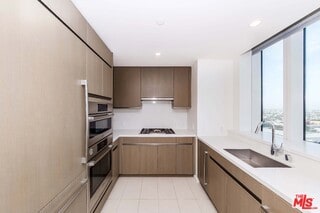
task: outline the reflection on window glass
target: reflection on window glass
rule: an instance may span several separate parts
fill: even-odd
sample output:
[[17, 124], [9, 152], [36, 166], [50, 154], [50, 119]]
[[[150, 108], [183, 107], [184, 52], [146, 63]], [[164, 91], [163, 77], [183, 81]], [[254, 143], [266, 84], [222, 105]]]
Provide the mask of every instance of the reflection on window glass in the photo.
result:
[[320, 141], [320, 20], [306, 28], [305, 59], [305, 121], [305, 138], [307, 141], [318, 142]]
[[[275, 127], [275, 133], [283, 136], [283, 41], [280, 41], [262, 51], [262, 119], [266, 121], [270, 121], [274, 123]], [[271, 128], [266, 125], [263, 129], [264, 132], [271, 132]]]

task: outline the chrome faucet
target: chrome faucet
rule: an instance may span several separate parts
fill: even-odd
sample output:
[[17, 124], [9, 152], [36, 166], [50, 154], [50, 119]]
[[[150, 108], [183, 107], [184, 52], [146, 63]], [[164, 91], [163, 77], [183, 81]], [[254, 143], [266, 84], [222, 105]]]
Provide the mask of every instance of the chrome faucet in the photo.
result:
[[278, 152], [282, 150], [282, 145], [281, 143], [280, 147], [276, 146], [274, 142], [275, 138], [275, 127], [273, 123], [274, 122], [268, 121], [264, 121], [264, 120], [259, 123], [258, 124], [255, 130], [255, 132], [256, 134], [260, 132], [262, 126], [267, 125], [271, 126], [272, 134], [272, 139], [271, 143], [272, 141], [271, 148], [271, 155], [273, 155]]

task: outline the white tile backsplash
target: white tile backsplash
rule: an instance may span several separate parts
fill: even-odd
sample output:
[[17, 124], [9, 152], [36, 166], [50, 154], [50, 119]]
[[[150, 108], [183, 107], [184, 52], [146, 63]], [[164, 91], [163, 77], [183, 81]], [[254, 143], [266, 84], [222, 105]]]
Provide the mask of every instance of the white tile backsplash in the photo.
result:
[[171, 101], [157, 101], [154, 103], [151, 101], [142, 101], [142, 108], [136, 109], [114, 109], [114, 113], [115, 115], [113, 121], [113, 129], [139, 129], [147, 127], [147, 128], [158, 127], [178, 129], [187, 129], [188, 125], [187, 126], [188, 120], [188, 109], [173, 109]]

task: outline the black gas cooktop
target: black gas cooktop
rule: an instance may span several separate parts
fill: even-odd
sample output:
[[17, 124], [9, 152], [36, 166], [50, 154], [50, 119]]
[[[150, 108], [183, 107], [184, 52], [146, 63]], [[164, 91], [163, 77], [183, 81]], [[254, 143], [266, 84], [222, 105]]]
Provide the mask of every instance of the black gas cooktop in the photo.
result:
[[172, 130], [174, 129], [168, 128], [143, 128], [140, 132], [140, 134], [174, 134], [176, 133]]

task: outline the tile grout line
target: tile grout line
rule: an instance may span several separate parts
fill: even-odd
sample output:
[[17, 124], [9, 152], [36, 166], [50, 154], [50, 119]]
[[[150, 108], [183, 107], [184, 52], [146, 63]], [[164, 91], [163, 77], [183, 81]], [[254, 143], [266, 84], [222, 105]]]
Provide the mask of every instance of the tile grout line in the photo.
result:
[[143, 182], [143, 178], [142, 176], [141, 181], [140, 190], [138, 204], [137, 212], [139, 213], [140, 211], [140, 206], [141, 198], [142, 190]]
[[178, 200], [178, 196], [176, 191], [176, 187], [172, 178], [171, 179], [172, 183], [176, 197], [176, 201], [178, 205], [178, 207], [179, 213], [181, 213], [182, 212], [180, 206], [180, 204]]

